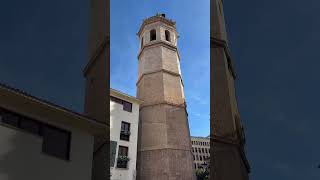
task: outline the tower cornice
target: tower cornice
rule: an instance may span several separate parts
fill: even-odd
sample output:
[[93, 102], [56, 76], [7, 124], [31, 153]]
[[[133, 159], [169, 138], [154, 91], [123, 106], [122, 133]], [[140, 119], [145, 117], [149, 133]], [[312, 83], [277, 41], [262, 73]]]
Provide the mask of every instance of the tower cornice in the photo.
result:
[[186, 108], [186, 104], [184, 103], [179, 104], [177, 103], [173, 103], [165, 100], [160, 102], [147, 103], [147, 104], [145, 103], [141, 105], [140, 106], [139, 108], [140, 110], [144, 108], [153, 106], [162, 105], [168, 105], [182, 108]]
[[166, 47], [177, 52], [178, 58], [180, 63], [180, 57], [179, 53], [178, 48], [170, 43], [160, 40], [156, 40], [155, 42], [151, 42], [143, 46], [141, 50], [139, 51], [138, 56], [138, 62], [140, 59], [140, 57], [142, 53], [144, 50], [145, 49], [152, 47], [154, 47], [161, 46], [161, 45]]
[[240, 152], [240, 156], [242, 160], [245, 165], [247, 172], [250, 173], [251, 169], [249, 162], [244, 152], [244, 148], [242, 143], [241, 140], [235, 140], [228, 138], [223, 137], [215, 135], [216, 134], [211, 134], [210, 141], [211, 141], [215, 143], [219, 143], [227, 145], [237, 147]]
[[227, 62], [231, 70], [232, 74], [232, 76], [233, 76], [235, 80], [237, 76], [235, 70], [231, 55], [227, 42], [224, 40], [219, 39], [214, 37], [211, 37], [210, 40], [211, 47], [216, 48], [223, 48], [227, 58]]
[[172, 20], [168, 19], [167, 19], [164, 17], [160, 15], [155, 15], [157, 16], [153, 16], [149, 18], [145, 19], [140, 27], [139, 32], [138, 30], [137, 36], [138, 34], [139, 38], [142, 31], [146, 25], [154, 23], [159, 21], [169, 25], [175, 28], [176, 22]]
[[143, 73], [143, 75], [142, 73], [136, 83], [136, 85], [137, 87], [143, 77], [146, 75], [157, 73], [162, 72], [162, 73], [166, 73], [171, 75], [180, 77], [183, 88], [184, 86], [181, 75], [178, 73], [173, 72], [165, 69], [159, 69], [161, 70], [152, 71]]

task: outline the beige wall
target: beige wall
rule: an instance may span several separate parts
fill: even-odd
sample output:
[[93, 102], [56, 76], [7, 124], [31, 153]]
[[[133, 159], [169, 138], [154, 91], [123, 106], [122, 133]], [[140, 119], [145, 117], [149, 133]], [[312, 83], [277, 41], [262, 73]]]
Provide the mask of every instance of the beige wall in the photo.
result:
[[91, 180], [91, 169], [93, 145], [93, 137], [90, 135], [76, 130], [72, 130], [71, 143], [70, 160], [68, 161], [59, 159], [45, 154], [41, 152], [42, 146], [42, 138], [23, 131], [4, 126], [0, 121], [0, 179], [3, 180], [74, 180], [72, 179], [81, 180]]
[[[137, 177], [141, 180], [160, 179], [158, 180], [177, 179], [191, 180], [195, 179], [191, 149], [190, 137], [185, 102], [181, 77], [179, 54], [176, 45], [177, 34], [175, 30], [174, 22], [159, 16], [153, 16], [144, 21], [144, 24], [152, 22], [153, 24], [143, 25], [140, 32], [144, 35], [144, 44], [138, 56], [139, 60], [139, 77], [137, 83], [137, 97], [145, 102], [141, 103], [140, 113], [139, 134], [138, 144]], [[154, 28], [157, 32], [157, 40], [150, 42], [149, 31]], [[170, 30], [171, 42], [167, 42], [164, 35], [165, 29]]]

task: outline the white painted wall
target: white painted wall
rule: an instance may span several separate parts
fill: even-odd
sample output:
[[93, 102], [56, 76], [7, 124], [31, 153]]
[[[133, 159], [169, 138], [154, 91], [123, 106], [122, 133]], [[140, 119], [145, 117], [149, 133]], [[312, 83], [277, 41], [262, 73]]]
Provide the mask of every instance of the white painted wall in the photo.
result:
[[[114, 167], [111, 167], [110, 172], [111, 170], [111, 180], [135, 180], [136, 172], [136, 168], [137, 146], [138, 127], [139, 113], [139, 104], [132, 102], [132, 112], [128, 112], [123, 110], [123, 106], [110, 100], [110, 141], [117, 141], [117, 146]], [[116, 159], [118, 155], [118, 149], [119, 145], [122, 146], [127, 146], [129, 151], [128, 150], [128, 155], [130, 159], [128, 163], [128, 169], [121, 169], [116, 167]], [[130, 123], [130, 129], [131, 133], [129, 141], [120, 140], [121, 122], [124, 121]]]
[[93, 136], [89, 134], [75, 130], [71, 130], [71, 141], [70, 160], [68, 161], [47, 155], [41, 152], [42, 148], [42, 138], [21, 130], [7, 127], [0, 123], [0, 179], [3, 180], [74, 180], [91, 180], [93, 144]]
[[[198, 137], [191, 137], [191, 141], [202, 142], [204, 142], [208, 144], [208, 145], [192, 144], [192, 148], [193, 154], [194, 156], [198, 155], [203, 156], [209, 156], [210, 158], [210, 138]], [[200, 151], [195, 152], [194, 149], [194, 148], [204, 148], [208, 150], [207, 153], [205, 150], [205, 153], [199, 152]], [[199, 164], [203, 164], [205, 161], [206, 160], [202, 160], [202, 161], [198, 159], [198, 160], [196, 159], [195, 158], [194, 163]]]

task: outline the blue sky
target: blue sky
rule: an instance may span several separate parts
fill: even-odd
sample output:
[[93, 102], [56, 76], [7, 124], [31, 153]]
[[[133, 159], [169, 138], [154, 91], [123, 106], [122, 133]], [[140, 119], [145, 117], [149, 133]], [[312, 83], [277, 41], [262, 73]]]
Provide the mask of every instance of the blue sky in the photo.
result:
[[143, 19], [154, 15], [158, 12], [165, 13], [167, 18], [172, 19], [176, 21], [177, 30], [180, 36], [178, 43], [178, 47], [181, 58], [181, 69], [185, 87], [185, 94], [189, 116], [189, 124], [191, 136], [207, 136], [210, 132], [210, 121], [209, 117], [210, 111], [210, 42], [210, 13], [209, 0], [205, 0], [197, 1], [196, 5], [193, 0], [182, 0], [172, 1], [156, 0], [152, 1], [144, 0], [134, 0], [130, 1], [116, 0], [111, 0], [110, 47], [111, 56], [110, 57], [110, 83], [111, 87], [133, 96], [136, 95], [136, 84], [138, 72], [137, 62], [137, 57], [139, 46], [138, 38], [136, 34], [138, 31]]

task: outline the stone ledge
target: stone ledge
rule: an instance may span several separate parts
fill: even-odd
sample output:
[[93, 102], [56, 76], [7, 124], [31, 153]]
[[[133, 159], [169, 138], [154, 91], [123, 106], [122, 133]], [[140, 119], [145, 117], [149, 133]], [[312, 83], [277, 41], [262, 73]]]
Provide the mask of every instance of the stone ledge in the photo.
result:
[[223, 49], [225, 54], [227, 58], [227, 62], [229, 67], [230, 67], [232, 73], [232, 77], [233, 76], [235, 80], [237, 76], [237, 74], [236, 76], [234, 65], [232, 60], [231, 55], [227, 42], [225, 40], [221, 40], [216, 38], [212, 38], [211, 36], [210, 41], [210, 46], [214, 48], [221, 48]]
[[140, 57], [144, 49], [152, 48], [153, 47], [157, 47], [162, 45], [172, 50], [177, 52], [178, 58], [180, 63], [180, 55], [178, 49], [175, 45], [172, 45], [172, 44], [162, 40], [156, 40], [153, 42], [151, 42], [143, 46], [140, 50], [138, 54], [138, 62], [140, 59]]
[[[243, 145], [240, 140], [233, 140], [229, 138], [226, 138], [214, 135], [211, 135], [210, 140], [211, 141], [212, 139], [212, 142], [235, 147], [238, 151], [245, 165], [247, 172], [250, 173], [251, 168], [249, 162], [246, 157], [245, 153], [244, 152]], [[214, 149], [214, 144], [213, 146], [213, 151]]]
[[[143, 77], [146, 75], [158, 73], [160, 72], [169, 74], [171, 75], [180, 77], [181, 81], [182, 80], [182, 78], [180, 74], [170, 71], [169, 71], [165, 69], [159, 69], [161, 70], [152, 71], [141, 74], [141, 75], [137, 81], [136, 85], [137, 87]], [[180, 82], [182, 82], [183, 88], [184, 86], [183, 81]]]
[[152, 106], [161, 105], [169, 105], [179, 107], [184, 109], [186, 108], [186, 104], [184, 99], [184, 103], [181, 104], [173, 103], [166, 101], [159, 102], [155, 103], [151, 103], [143, 105], [144, 104], [140, 105], [139, 110], [143, 109], [143, 108]]

